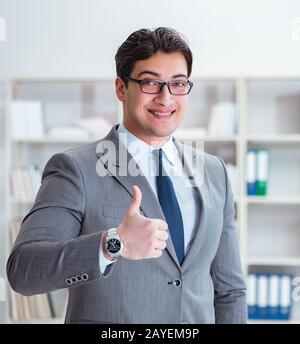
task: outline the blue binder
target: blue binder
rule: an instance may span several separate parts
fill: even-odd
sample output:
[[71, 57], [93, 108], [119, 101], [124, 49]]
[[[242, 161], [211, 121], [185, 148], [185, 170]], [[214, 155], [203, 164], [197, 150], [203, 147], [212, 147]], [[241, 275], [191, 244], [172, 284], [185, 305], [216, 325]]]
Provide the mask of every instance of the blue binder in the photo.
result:
[[280, 290], [279, 311], [279, 319], [283, 319], [286, 320], [290, 319], [291, 311], [291, 301], [292, 281], [292, 276], [289, 274], [282, 274], [280, 277]]
[[288, 320], [291, 316], [292, 302], [291, 298], [292, 284], [292, 275], [284, 273], [279, 274], [261, 273], [252, 273], [248, 275], [248, 315], [249, 319], [257, 319]]

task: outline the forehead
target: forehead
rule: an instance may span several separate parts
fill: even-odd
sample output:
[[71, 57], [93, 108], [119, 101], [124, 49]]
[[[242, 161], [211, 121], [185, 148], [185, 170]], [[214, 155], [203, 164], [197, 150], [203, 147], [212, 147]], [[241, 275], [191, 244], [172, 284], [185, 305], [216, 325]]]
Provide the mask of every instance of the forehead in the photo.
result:
[[[187, 64], [185, 58], [181, 52], [168, 53], [158, 52], [156, 54], [147, 59], [143, 60], [138, 60], [135, 64], [132, 72], [132, 76], [138, 77], [137, 76], [144, 71], [150, 71], [157, 74], [162, 77], [170, 78], [176, 75], [182, 74], [187, 76]], [[142, 75], [147, 76], [147, 73]]]

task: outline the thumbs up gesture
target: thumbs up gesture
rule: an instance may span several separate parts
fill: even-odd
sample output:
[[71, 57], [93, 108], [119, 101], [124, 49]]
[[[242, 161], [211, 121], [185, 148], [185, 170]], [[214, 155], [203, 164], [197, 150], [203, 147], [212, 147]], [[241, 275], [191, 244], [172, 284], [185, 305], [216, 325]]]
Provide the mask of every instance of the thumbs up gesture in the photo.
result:
[[133, 199], [129, 207], [128, 211], [119, 227], [116, 229], [124, 245], [122, 257], [129, 259], [136, 260], [154, 258], [160, 257], [166, 246], [166, 241], [169, 237], [167, 232], [168, 226], [164, 220], [147, 218], [141, 215], [139, 211], [142, 198], [142, 194], [138, 186], [133, 186]]

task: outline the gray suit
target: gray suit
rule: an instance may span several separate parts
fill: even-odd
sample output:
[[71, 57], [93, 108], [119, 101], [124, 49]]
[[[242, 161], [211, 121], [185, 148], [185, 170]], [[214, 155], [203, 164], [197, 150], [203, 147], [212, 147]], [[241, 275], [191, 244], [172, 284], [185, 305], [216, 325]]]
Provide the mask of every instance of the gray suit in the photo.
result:
[[[106, 138], [53, 156], [48, 162], [43, 172], [42, 183], [33, 207], [28, 215], [24, 218], [19, 235], [15, 243], [7, 264], [7, 275], [13, 289], [25, 295], [43, 293], [62, 288], [69, 288], [69, 297], [66, 318], [66, 323], [246, 323], [246, 313], [245, 286], [242, 274], [234, 224], [234, 207], [231, 189], [223, 161], [208, 154], [204, 154], [204, 183], [198, 187], [202, 203], [201, 219], [197, 233], [182, 265], [179, 265], [170, 236], [162, 256], [156, 259], [134, 260], [120, 259], [107, 267], [103, 275], [99, 267], [99, 251], [101, 243], [101, 232], [106, 229], [118, 226], [127, 211], [132, 199], [132, 185], [138, 185], [142, 192], [141, 212], [145, 217], [165, 219], [157, 199], [144, 176], [126, 176], [118, 175], [118, 171], [127, 167], [119, 157], [123, 154], [130, 157], [124, 146], [118, 147], [118, 135], [114, 126]], [[105, 155], [101, 150], [102, 140], [109, 140], [117, 145], [117, 155], [109, 153]], [[204, 153], [189, 149], [191, 160]], [[108, 172], [106, 176], [100, 177], [96, 171], [96, 167]], [[180, 153], [181, 145], [175, 141]]]

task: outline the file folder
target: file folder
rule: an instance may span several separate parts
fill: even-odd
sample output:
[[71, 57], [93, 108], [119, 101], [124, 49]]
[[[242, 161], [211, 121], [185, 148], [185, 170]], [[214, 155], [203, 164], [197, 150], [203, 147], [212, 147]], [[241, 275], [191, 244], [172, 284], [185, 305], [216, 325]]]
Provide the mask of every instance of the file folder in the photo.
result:
[[257, 285], [258, 289], [257, 306], [257, 315], [259, 319], [267, 319], [268, 317], [268, 276], [265, 274], [261, 274], [259, 275], [258, 276]]
[[247, 193], [249, 195], [255, 195], [256, 193], [255, 186], [256, 188], [255, 182], [256, 184], [256, 151], [254, 150], [249, 150], [247, 153], [247, 158], [246, 156], [247, 162], [246, 166], [247, 168], [246, 173]]
[[272, 319], [276, 319], [280, 318], [279, 313], [279, 307], [280, 287], [280, 276], [275, 274], [271, 274], [269, 277], [269, 318]]
[[292, 275], [284, 273], [280, 274], [258, 273], [252, 273], [248, 275], [247, 283], [248, 289], [247, 301], [248, 305], [248, 315], [249, 319], [259, 319], [286, 320], [290, 319], [291, 315], [292, 302], [291, 298], [292, 286]]
[[249, 319], [256, 319], [257, 317], [257, 278], [256, 274], [253, 273], [248, 275], [248, 287], [247, 300], [248, 298], [247, 304], [248, 302], [248, 315]]
[[263, 196], [267, 195], [268, 188], [269, 168], [269, 151], [266, 149], [258, 149], [256, 152], [256, 176], [255, 191], [257, 195]]
[[290, 319], [291, 309], [291, 293], [292, 279], [291, 275], [282, 275], [280, 279], [280, 292], [279, 313], [279, 318], [282, 319]]

